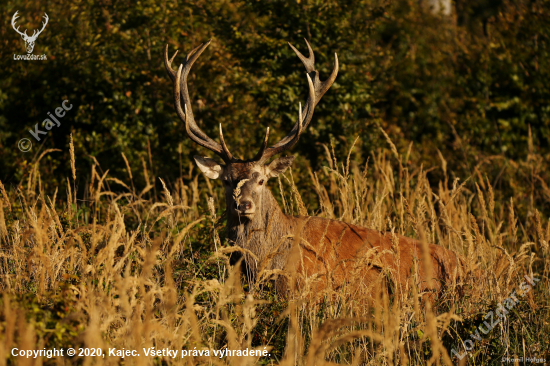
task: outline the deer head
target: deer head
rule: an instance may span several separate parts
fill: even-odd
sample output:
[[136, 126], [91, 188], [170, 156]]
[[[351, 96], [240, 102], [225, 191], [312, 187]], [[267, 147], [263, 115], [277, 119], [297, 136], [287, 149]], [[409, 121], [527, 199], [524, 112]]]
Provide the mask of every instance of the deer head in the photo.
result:
[[290, 132], [280, 141], [268, 148], [269, 128], [267, 130], [258, 152], [254, 157], [248, 160], [242, 160], [234, 157], [229, 150], [225, 142], [220, 123], [220, 143], [216, 142], [205, 134], [198, 126], [194, 119], [187, 84], [187, 78], [192, 65], [209, 45], [210, 41], [201, 45], [193, 50], [188, 54], [184, 63], [180, 65], [177, 72], [173, 70], [171, 65], [178, 51], [168, 60], [168, 44], [165, 49], [164, 61], [167, 72], [174, 84], [174, 98], [177, 114], [184, 123], [187, 134], [193, 141], [217, 154], [226, 164], [221, 164], [211, 158], [199, 156], [194, 156], [197, 165], [208, 178], [222, 180], [226, 190], [226, 196], [227, 210], [230, 217], [246, 220], [250, 220], [261, 210], [262, 198], [267, 189], [266, 184], [269, 178], [275, 177], [282, 173], [292, 164], [294, 157], [290, 156], [280, 157], [267, 164], [269, 159], [293, 147], [297, 142], [302, 132], [306, 129], [312, 118], [315, 106], [333, 83], [337, 75], [338, 69], [338, 59], [335, 53], [335, 66], [329, 78], [325, 82], [320, 81], [318, 72], [314, 66], [314, 54], [306, 39], [309, 54], [307, 58], [289, 43], [290, 46], [304, 64], [306, 69], [309, 88], [309, 96], [303, 108], [299, 104], [298, 119]]
[[32, 53], [34, 48], [35, 42], [37, 38], [42, 32], [47, 24], [49, 19], [46, 13], [43, 17], [46, 20], [42, 24], [44, 25], [40, 31], [34, 30], [32, 36], [27, 36], [26, 29], [24, 33], [19, 31], [19, 25], [16, 29], [16, 20], [18, 17], [18, 11], [12, 16], [12, 26], [15, 31], [20, 34], [23, 39], [25, 43], [25, 47], [28, 53]]

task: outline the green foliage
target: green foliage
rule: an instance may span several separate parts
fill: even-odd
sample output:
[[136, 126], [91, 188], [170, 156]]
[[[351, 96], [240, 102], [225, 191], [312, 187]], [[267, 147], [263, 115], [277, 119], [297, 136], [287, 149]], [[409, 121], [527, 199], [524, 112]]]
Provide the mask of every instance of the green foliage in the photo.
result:
[[[35, 328], [36, 334], [45, 346], [52, 349], [55, 348], [59, 349], [70, 345], [74, 347], [81, 344], [79, 337], [85, 329], [85, 325], [81, 322], [85, 319], [85, 315], [78, 311], [77, 300], [73, 290], [70, 288], [72, 283], [75, 279], [67, 277], [62, 283], [58, 290], [46, 293], [44, 298], [48, 301], [39, 301], [36, 295], [31, 292], [20, 294], [11, 300], [9, 295], [5, 292], [0, 299], [0, 303], [4, 308], [6, 301], [15, 304], [16, 312], [10, 316], [15, 317], [24, 317], [27, 322]], [[6, 313], [0, 319], [0, 325], [4, 330], [7, 323], [13, 322], [15, 319], [6, 319]], [[19, 327], [23, 319], [19, 319]]]
[[[50, 2], [46, 8], [39, 1], [28, 1], [23, 8], [13, 2], [4, 2], [2, 14], [6, 20], [18, 9], [22, 15], [18, 22], [30, 29], [39, 25], [43, 11], [47, 11], [51, 21], [37, 42], [35, 53], [49, 56], [45, 62], [4, 61], [0, 79], [0, 141], [2, 182], [15, 186], [30, 173], [28, 163], [41, 148], [58, 148], [63, 151], [46, 156], [48, 168], [42, 173], [47, 190], [53, 190], [70, 175], [67, 150], [69, 133], [73, 132], [78, 172], [87, 176], [92, 155], [115, 175], [126, 176], [120, 152], [125, 154], [134, 170], [141, 170], [142, 161], [151, 161], [149, 151], [154, 156], [153, 175], [174, 179], [177, 165], [187, 166], [198, 147], [187, 138], [172, 106], [172, 87], [161, 64], [164, 45], [180, 50], [176, 63], [191, 49], [210, 38], [214, 41], [191, 72], [189, 84], [196, 120], [208, 135], [216, 137], [219, 122], [224, 125], [229, 144], [238, 156], [250, 157], [267, 126], [272, 127], [272, 141], [284, 136], [297, 116], [297, 103], [305, 100], [306, 82], [302, 65], [285, 43], [289, 41], [305, 52], [304, 36], [312, 42], [322, 79], [332, 69], [334, 52], [338, 53], [341, 67], [336, 83], [318, 105], [314, 120], [295, 151], [306, 158], [297, 164], [317, 167], [322, 148], [317, 142], [326, 143], [335, 138], [338, 153], [350, 147], [347, 142], [359, 135], [362, 150], [366, 152], [384, 144], [375, 126], [382, 124], [404, 150], [412, 140], [428, 164], [438, 164], [436, 148], [448, 159], [449, 170], [461, 177], [474, 174], [474, 166], [490, 155], [503, 154], [510, 158], [524, 158], [528, 149], [528, 125], [532, 131], [534, 146], [545, 156], [550, 152], [546, 137], [550, 134], [549, 51], [550, 21], [546, 15], [550, 9], [549, 0], [478, 4], [475, 9], [459, 7], [459, 22], [427, 14], [413, 2], [400, 1], [392, 4], [377, 0], [284, 2], [280, 1], [229, 2], [225, 1], [160, 2], [148, 0], [135, 3], [126, 1]], [[61, 126], [49, 132], [42, 146], [35, 140], [32, 152], [24, 154], [16, 148], [19, 139], [32, 136], [28, 132], [66, 99], [76, 106], [63, 118]], [[10, 27], [2, 27], [2, 59], [23, 52], [22, 40]], [[498, 176], [499, 169], [489, 172], [493, 180]]]

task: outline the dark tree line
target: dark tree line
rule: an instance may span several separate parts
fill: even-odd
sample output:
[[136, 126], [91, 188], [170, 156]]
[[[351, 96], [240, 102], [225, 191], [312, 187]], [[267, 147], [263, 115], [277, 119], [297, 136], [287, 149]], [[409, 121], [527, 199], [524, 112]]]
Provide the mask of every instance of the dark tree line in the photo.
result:
[[[68, 139], [71, 132], [75, 141], [79, 178], [85, 180], [92, 156], [114, 175], [125, 173], [122, 151], [136, 170], [151, 159], [155, 175], [169, 179], [180, 175], [180, 164], [186, 170], [193, 154], [200, 150], [186, 138], [172, 104], [172, 87], [161, 64], [164, 45], [180, 50], [176, 63], [190, 50], [210, 38], [214, 41], [193, 69], [189, 84], [197, 121], [210, 136], [218, 136], [218, 124], [222, 122], [231, 150], [247, 158], [252, 144], [257, 145], [268, 126], [272, 128], [273, 141], [287, 133], [296, 117], [298, 101], [305, 102], [307, 84], [302, 65], [287, 45], [289, 41], [305, 53], [304, 36], [313, 44], [322, 79], [331, 71], [336, 51], [342, 66], [335, 84], [319, 105], [310, 128], [294, 150], [300, 157], [296, 169], [309, 164], [318, 169], [323, 149], [318, 143], [333, 143], [342, 156], [356, 136], [360, 136], [359, 148], [365, 158], [374, 150], [387, 145], [377, 126], [384, 127], [403, 153], [413, 140], [415, 161], [426, 166], [439, 165], [438, 149], [447, 160], [448, 170], [459, 177], [476, 176], [475, 168], [484, 158], [499, 154], [507, 159], [526, 159], [528, 154], [540, 154], [542, 163], [548, 164], [550, 125], [550, 20], [549, 0], [458, 2], [451, 16], [430, 13], [415, 1], [381, 1], [377, 0], [319, 1], [75, 1], [71, 2], [30, 0], [23, 3], [11, 1], [2, 4], [0, 90], [0, 180], [12, 187], [24, 180], [38, 152], [53, 147], [63, 151], [47, 155], [41, 163], [42, 181], [51, 191], [69, 175]], [[75, 105], [60, 127], [49, 132], [42, 147], [36, 140], [30, 153], [22, 153], [17, 147], [17, 142], [66, 99]], [[47, 54], [47, 61], [15, 61], [12, 54], [25, 54], [23, 42], [8, 22], [17, 9], [21, 15], [17, 23], [31, 30], [40, 26], [44, 11], [49, 15], [49, 24], [37, 40], [34, 54]], [[499, 166], [487, 166], [484, 174], [503, 189], [515, 189]], [[540, 206], [549, 205], [541, 199]]]

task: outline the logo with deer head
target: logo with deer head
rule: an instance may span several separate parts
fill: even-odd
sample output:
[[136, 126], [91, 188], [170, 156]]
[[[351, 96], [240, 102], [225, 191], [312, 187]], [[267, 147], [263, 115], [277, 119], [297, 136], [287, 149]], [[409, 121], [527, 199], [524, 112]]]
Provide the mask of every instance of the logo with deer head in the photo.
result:
[[23, 32], [19, 31], [19, 25], [16, 29], [16, 21], [19, 16], [17, 10], [12, 19], [12, 26], [15, 31], [20, 34], [25, 43], [25, 47], [27, 51], [27, 53], [31, 54], [34, 48], [36, 40], [45, 28], [47, 24], [49, 19], [45, 12], [43, 18], [46, 20], [41, 24], [43, 24], [42, 29], [38, 31], [34, 30], [32, 35], [30, 36], [27, 35], [27, 29]]

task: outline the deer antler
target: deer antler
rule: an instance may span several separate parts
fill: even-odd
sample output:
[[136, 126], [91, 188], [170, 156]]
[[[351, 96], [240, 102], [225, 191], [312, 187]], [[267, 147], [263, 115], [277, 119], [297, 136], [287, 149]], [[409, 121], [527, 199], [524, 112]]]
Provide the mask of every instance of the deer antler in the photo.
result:
[[[266, 136], [260, 150], [253, 160], [262, 163], [266, 161], [275, 155], [289, 149], [295, 145], [299, 138], [303, 130], [307, 128], [312, 118], [315, 106], [330, 87], [335, 80], [338, 72], [338, 59], [335, 52], [335, 65], [331, 74], [327, 80], [323, 82], [320, 81], [319, 74], [314, 65], [315, 59], [313, 51], [307, 40], [305, 40], [309, 51], [309, 57], [303, 56], [290, 42], [289, 45], [303, 63], [306, 69], [309, 88], [309, 97], [303, 109], [300, 106], [299, 118], [290, 133], [284, 137], [281, 141], [266, 149], [269, 132], [268, 128]], [[302, 121], [302, 115], [305, 116]]]
[[19, 17], [18, 12], [17, 10], [16, 13], [12, 16], [12, 21], [11, 23], [14, 30], [26, 39], [31, 40], [35, 40], [45, 28], [48, 22], [49, 18], [45, 12], [44, 19], [45, 17], [45, 22], [41, 23], [44, 25], [40, 31], [34, 30], [33, 35], [29, 37], [27, 34], [27, 30], [26, 29], [23, 33], [19, 31], [19, 26], [15, 27], [17, 18]]
[[[172, 58], [168, 59], [168, 45], [166, 45], [164, 56], [164, 61], [166, 70], [169, 76], [174, 83], [174, 94], [176, 110], [179, 117], [184, 122], [187, 134], [196, 143], [212, 151], [218, 155], [227, 163], [234, 159], [232, 155], [227, 147], [223, 138], [222, 128], [220, 123], [220, 136], [221, 144], [217, 143], [209, 137], [199, 128], [194, 119], [187, 84], [187, 78], [191, 68], [194, 63], [202, 53], [209, 45], [211, 40], [193, 49], [187, 56], [185, 62], [181, 64], [177, 72], [173, 70], [171, 65], [177, 53], [175, 52]], [[181, 100], [183, 99], [185, 112], [181, 107]]]
[[33, 34], [30, 38], [35, 40], [42, 32], [45, 28], [48, 22], [49, 18], [45, 12], [45, 15], [42, 17], [45, 18], [45, 22], [42, 23], [43, 25], [42, 29], [40, 31], [34, 30]]
[[17, 12], [13, 15], [11, 24], [12, 24], [13, 29], [19, 34], [22, 36], [28, 37], [27, 33], [26, 35], [26, 29], [24, 33], [20, 32], [19, 29], [20, 26], [16, 27], [18, 28], [15, 27], [17, 18], [19, 17], [18, 15], [18, 11], [15, 11]]
[[[184, 123], [188, 135], [193, 141], [217, 154], [227, 163], [235, 160], [226, 145], [223, 136], [222, 127], [220, 123], [220, 144], [211, 139], [199, 128], [194, 119], [187, 84], [187, 78], [191, 68], [194, 63], [211, 42], [207, 41], [189, 52], [184, 63], [180, 65], [177, 72], [172, 69], [172, 62], [177, 54], [177, 50], [169, 60], [168, 55], [168, 44], [164, 53], [164, 62], [167, 73], [174, 83], [174, 95], [177, 114]], [[319, 74], [314, 65], [314, 54], [307, 40], [306, 41], [309, 52], [309, 57], [305, 57], [293, 46], [289, 42], [290, 46], [304, 64], [309, 87], [309, 96], [303, 109], [299, 104], [299, 117], [291, 132], [280, 141], [267, 149], [269, 133], [269, 127], [259, 151], [251, 161], [262, 163], [274, 156], [294, 146], [302, 133], [311, 121], [315, 107], [321, 98], [335, 81], [338, 71], [338, 59], [335, 53], [335, 66], [329, 78], [322, 83], [319, 78]], [[181, 103], [182, 98], [184, 103], [184, 107], [182, 110]]]

